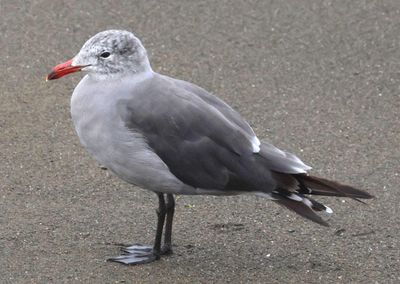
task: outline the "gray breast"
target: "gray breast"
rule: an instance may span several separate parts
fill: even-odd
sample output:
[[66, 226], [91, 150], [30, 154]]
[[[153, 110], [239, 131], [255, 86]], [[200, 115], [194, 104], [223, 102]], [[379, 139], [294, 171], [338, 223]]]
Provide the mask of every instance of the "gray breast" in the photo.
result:
[[153, 191], [160, 191], [168, 193], [175, 193], [190, 194], [194, 189], [184, 184], [173, 175], [165, 164], [148, 146], [142, 135], [127, 129], [121, 119], [117, 112], [117, 103], [121, 96], [127, 95], [126, 92], [127, 87], [123, 82], [113, 85], [110, 83], [104, 83], [108, 85], [101, 86], [100, 82], [92, 82], [90, 77], [86, 76], [79, 84], [74, 91], [71, 101], [71, 114], [75, 128], [81, 142], [90, 154], [94, 158], [124, 180], [128, 182]]

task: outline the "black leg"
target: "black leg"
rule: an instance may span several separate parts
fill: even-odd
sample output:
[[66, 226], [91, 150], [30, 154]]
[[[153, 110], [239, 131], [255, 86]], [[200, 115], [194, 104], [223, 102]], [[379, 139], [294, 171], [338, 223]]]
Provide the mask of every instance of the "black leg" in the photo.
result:
[[[145, 246], [138, 244], [133, 245], [122, 249], [123, 253], [122, 255], [107, 259], [110, 261], [131, 265], [148, 263], [157, 260], [163, 252], [161, 249], [161, 243], [163, 230], [165, 219], [167, 212], [167, 208], [165, 202], [163, 193], [157, 193], [159, 200], [159, 207], [157, 211], [158, 220], [157, 225], [155, 240], [153, 248], [149, 246]], [[172, 228], [172, 216], [171, 218], [171, 230]]]
[[164, 196], [162, 193], [158, 193], [159, 203], [159, 207], [157, 211], [157, 215], [158, 217], [156, 233], [153, 251], [156, 256], [156, 259], [160, 259], [161, 249], [162, 234], [165, 221], [166, 213], [167, 213], [166, 206], [164, 198]]
[[166, 215], [166, 220], [164, 238], [164, 245], [162, 248], [161, 253], [164, 254], [171, 254], [172, 252], [172, 241], [171, 243], [172, 235], [172, 231], [173, 219], [175, 208], [175, 203], [174, 196], [171, 194], [167, 194]]

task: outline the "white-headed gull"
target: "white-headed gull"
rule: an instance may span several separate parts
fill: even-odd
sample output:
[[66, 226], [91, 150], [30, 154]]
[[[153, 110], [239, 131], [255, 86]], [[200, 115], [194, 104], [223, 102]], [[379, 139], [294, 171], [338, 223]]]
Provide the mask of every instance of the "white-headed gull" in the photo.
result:
[[[252, 194], [266, 197], [321, 225], [328, 225], [318, 212], [333, 213], [330, 208], [306, 196], [317, 195], [357, 198], [372, 198], [367, 192], [329, 180], [307, 175], [310, 168], [294, 155], [259, 140], [250, 126], [238, 113], [220, 99], [198, 86], [154, 72], [150, 65], [147, 53], [140, 40], [128, 31], [109, 30], [98, 33], [88, 40], [74, 58], [53, 68], [46, 80], [51, 80], [81, 70], [87, 73], [74, 90], [71, 101], [71, 112], [76, 131], [82, 144], [95, 159], [123, 180], [156, 193], [159, 199], [158, 220], [154, 246], [134, 245], [123, 249], [123, 254], [109, 260], [127, 264], [135, 264], [151, 262], [172, 251], [171, 246], [172, 223], [175, 204], [173, 194], [197, 195], [201, 194], [220, 195]], [[165, 230], [164, 244], [161, 245], [164, 226]]]

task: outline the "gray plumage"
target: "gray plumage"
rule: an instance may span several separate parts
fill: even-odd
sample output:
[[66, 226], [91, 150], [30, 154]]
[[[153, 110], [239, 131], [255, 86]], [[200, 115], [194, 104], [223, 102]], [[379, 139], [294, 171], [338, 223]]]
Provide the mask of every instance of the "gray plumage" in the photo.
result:
[[[307, 199], [303, 194], [312, 194], [312, 190], [303, 181], [304, 177], [313, 178], [305, 174], [310, 168], [294, 155], [281, 150], [268, 143], [260, 142], [247, 122], [234, 110], [221, 100], [203, 89], [193, 84], [158, 74], [152, 71], [146, 52], [139, 39], [129, 32], [112, 30], [100, 33], [88, 40], [73, 60], [73, 65], [84, 66], [83, 70], [88, 72], [74, 91], [71, 101], [72, 118], [79, 137], [82, 143], [93, 157], [121, 178], [128, 182], [156, 192], [175, 194], [203, 194], [230, 195], [249, 193], [268, 197], [306, 217], [321, 224], [327, 224], [315, 212], [323, 210], [328, 211], [327, 207], [311, 199]], [[349, 186], [343, 195], [367, 199], [370, 195]], [[340, 190], [333, 187], [325, 191], [325, 195], [338, 195]]]
[[173, 194], [202, 194], [225, 195], [250, 194], [266, 197], [312, 221], [327, 226], [327, 222], [318, 213], [333, 213], [330, 208], [307, 196], [316, 195], [349, 197], [355, 199], [373, 197], [364, 191], [332, 181], [308, 175], [309, 167], [293, 154], [283, 151], [268, 143], [259, 140], [250, 126], [238, 113], [220, 99], [194, 84], [161, 75], [152, 70], [145, 49], [138, 38], [128, 31], [110, 30], [98, 34], [88, 40], [74, 58], [54, 67], [46, 80], [52, 80], [80, 70], [88, 72], [75, 89], [71, 99], [71, 112], [76, 131], [82, 144], [93, 157], [125, 181], [155, 192], [159, 202], [156, 234], [153, 247], [136, 244], [122, 249], [122, 254], [109, 260], [125, 264], [137, 264], [148, 263], [172, 252], [172, 227], [175, 203]]

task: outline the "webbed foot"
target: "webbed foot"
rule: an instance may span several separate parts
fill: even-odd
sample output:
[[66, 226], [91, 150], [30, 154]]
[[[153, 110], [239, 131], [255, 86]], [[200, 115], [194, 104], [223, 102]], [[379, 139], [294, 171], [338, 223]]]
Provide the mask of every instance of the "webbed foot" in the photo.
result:
[[122, 249], [122, 253], [120, 256], [114, 257], [107, 259], [109, 261], [121, 263], [127, 265], [132, 265], [149, 263], [154, 261], [160, 258], [160, 254], [158, 254], [154, 252], [152, 247], [138, 244], [137, 244], [123, 248]]

